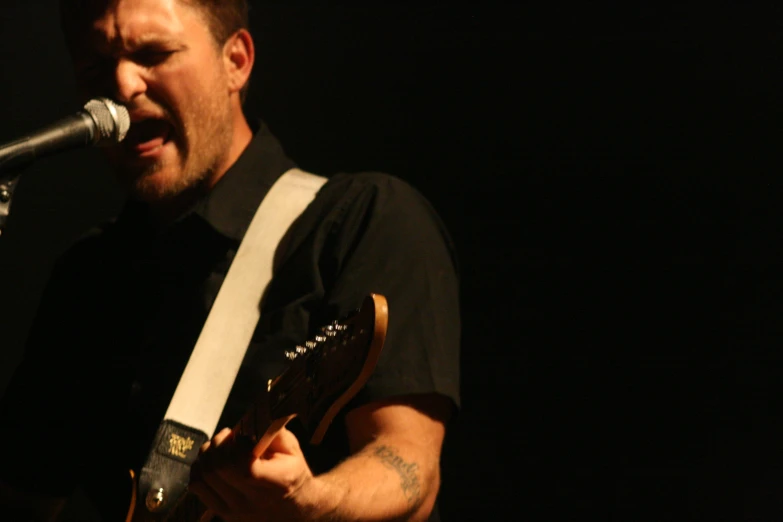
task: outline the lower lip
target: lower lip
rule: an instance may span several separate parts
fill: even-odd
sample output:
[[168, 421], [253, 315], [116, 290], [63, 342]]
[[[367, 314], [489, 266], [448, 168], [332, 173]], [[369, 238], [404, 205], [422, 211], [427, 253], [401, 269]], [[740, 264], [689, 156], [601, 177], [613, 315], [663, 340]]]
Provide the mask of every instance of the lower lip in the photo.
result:
[[138, 158], [154, 158], [162, 154], [163, 148], [171, 141], [166, 138], [157, 138], [146, 142], [137, 144], [131, 149]]

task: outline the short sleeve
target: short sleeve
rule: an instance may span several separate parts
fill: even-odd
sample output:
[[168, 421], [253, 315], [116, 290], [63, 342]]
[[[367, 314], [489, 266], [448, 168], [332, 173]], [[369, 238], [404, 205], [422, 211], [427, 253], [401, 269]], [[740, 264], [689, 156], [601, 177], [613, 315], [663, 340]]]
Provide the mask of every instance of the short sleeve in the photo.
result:
[[336, 279], [326, 299], [334, 303], [356, 302], [371, 292], [384, 295], [389, 305], [388, 329], [384, 348], [377, 366], [365, 387], [356, 398], [355, 404], [400, 395], [424, 393], [439, 393], [451, 398], [455, 407], [459, 406], [460, 311], [457, 257], [447, 230], [431, 205], [421, 194], [401, 179], [385, 174], [369, 173], [355, 177], [345, 196], [346, 208], [333, 230], [333, 255], [339, 259]]

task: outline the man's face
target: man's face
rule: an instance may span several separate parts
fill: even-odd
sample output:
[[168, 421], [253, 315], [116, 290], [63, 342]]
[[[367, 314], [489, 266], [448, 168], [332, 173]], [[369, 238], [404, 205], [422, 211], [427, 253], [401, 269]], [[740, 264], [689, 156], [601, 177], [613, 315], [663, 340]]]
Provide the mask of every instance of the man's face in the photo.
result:
[[221, 49], [214, 40], [201, 11], [178, 0], [117, 0], [95, 21], [73, 53], [78, 85], [86, 97], [107, 96], [127, 106], [131, 116], [131, 128], [123, 143], [107, 150], [108, 157], [117, 170], [122, 183], [135, 198], [152, 202], [164, 201], [224, 169], [232, 135], [232, 109], [225, 65]]

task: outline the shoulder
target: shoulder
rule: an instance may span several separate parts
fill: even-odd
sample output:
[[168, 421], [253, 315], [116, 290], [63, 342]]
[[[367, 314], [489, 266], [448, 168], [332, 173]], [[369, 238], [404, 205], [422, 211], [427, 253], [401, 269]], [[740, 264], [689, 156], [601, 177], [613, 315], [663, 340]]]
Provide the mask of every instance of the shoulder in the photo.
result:
[[440, 224], [437, 213], [425, 196], [409, 182], [392, 174], [374, 171], [365, 171], [353, 173], [339, 173], [330, 177], [319, 192], [313, 204], [316, 210], [323, 215], [328, 214], [334, 219], [341, 221], [351, 216], [378, 219], [390, 219], [403, 215], [420, 219], [425, 218], [429, 221], [434, 221]]
[[350, 172], [330, 175], [311, 203], [290, 228], [279, 254], [283, 260], [292, 252], [303, 247], [315, 257], [327, 258], [338, 266], [349, 257], [360, 258], [370, 265], [378, 258], [389, 259], [402, 259], [412, 263], [425, 257], [441, 260], [454, 266], [458, 265], [455, 245], [445, 224], [429, 200], [411, 183], [392, 174], [376, 171]]
[[353, 196], [363, 193], [386, 199], [423, 199], [422, 195], [408, 182], [399, 177], [385, 172], [369, 171], [352, 173], [339, 173], [330, 177], [322, 190], [323, 194], [335, 197], [349, 195]]
[[340, 173], [330, 177], [319, 192], [301, 225], [317, 229], [321, 235], [342, 238], [331, 243], [352, 251], [361, 242], [372, 247], [372, 252], [387, 251], [396, 257], [407, 256], [412, 259], [431, 255], [436, 250], [446, 253], [456, 268], [457, 262], [456, 249], [449, 230], [434, 206], [413, 184], [392, 174], [374, 171]]

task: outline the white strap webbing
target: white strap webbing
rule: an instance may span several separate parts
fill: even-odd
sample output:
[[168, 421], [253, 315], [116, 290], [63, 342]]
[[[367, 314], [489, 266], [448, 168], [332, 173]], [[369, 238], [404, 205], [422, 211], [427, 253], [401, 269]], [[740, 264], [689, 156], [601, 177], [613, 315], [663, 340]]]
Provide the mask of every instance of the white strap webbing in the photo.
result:
[[310, 203], [326, 178], [292, 168], [278, 179], [260, 205], [251, 222], [215, 300], [163, 420], [172, 420], [199, 430], [212, 437], [260, 316], [261, 297], [272, 276], [274, 254], [278, 244], [292, 223]]

